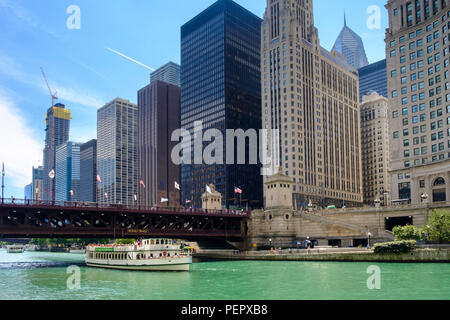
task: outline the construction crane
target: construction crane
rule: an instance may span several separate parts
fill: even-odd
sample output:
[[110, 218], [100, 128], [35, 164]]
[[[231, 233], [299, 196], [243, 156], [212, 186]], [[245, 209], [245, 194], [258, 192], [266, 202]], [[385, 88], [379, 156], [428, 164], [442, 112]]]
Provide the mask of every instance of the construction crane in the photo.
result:
[[46, 76], [42, 67], [40, 69], [48, 89], [50, 94], [52, 98], [52, 107], [54, 107], [55, 101], [56, 100], [58, 99], [57, 94], [57, 92], [53, 93], [52, 92], [48, 82]]

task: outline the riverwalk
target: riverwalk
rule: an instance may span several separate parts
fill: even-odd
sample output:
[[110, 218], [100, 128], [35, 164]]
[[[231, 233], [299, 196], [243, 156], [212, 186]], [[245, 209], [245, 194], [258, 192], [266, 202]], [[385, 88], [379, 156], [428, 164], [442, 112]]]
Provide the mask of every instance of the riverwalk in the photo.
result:
[[384, 254], [375, 254], [373, 250], [357, 248], [317, 248], [310, 251], [304, 250], [286, 250], [264, 251], [247, 251], [245, 252], [233, 250], [199, 250], [193, 257], [200, 260], [238, 260], [271, 261], [305, 261], [356, 262], [432, 262], [438, 263], [450, 262], [450, 248], [445, 248], [441, 249], [427, 248], [417, 249], [410, 253], [398, 254], [382, 253]]

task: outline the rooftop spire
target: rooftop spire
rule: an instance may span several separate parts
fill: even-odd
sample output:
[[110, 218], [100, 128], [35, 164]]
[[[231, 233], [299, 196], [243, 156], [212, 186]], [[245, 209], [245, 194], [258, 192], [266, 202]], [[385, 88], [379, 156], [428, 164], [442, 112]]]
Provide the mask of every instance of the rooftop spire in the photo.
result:
[[344, 9], [344, 27], [346, 27], [346, 14]]

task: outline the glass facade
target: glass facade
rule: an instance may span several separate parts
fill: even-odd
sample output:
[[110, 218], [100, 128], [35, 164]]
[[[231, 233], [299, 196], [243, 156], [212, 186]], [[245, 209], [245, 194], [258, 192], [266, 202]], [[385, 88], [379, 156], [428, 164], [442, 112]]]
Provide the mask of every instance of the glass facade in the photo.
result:
[[[56, 148], [55, 184], [55, 201], [80, 201], [80, 144], [68, 142]], [[73, 196], [69, 193], [73, 190]]]
[[137, 188], [137, 114], [138, 109], [136, 105], [129, 102], [129, 101], [118, 98], [98, 110], [97, 117], [97, 172], [103, 182], [97, 184], [97, 201], [101, 204], [113, 204], [134, 205]]
[[95, 139], [81, 145], [80, 150], [80, 179], [81, 183], [80, 194], [80, 200], [90, 202], [97, 202], [96, 194], [97, 182], [96, 178], [97, 172], [97, 141]]
[[332, 51], [336, 51], [340, 53], [347, 59], [347, 63], [353, 67], [357, 69], [364, 67], [368, 65], [368, 60], [365, 51], [363, 43], [361, 37], [358, 35], [346, 25], [346, 22], [344, 22], [344, 27], [338, 37], [333, 47]]
[[[202, 121], [203, 130], [214, 128], [222, 132], [224, 139], [224, 159], [226, 159], [226, 129], [252, 129], [259, 130], [261, 125], [260, 68], [260, 37], [261, 19], [230, 0], [220, 0], [183, 26], [181, 30], [181, 86], [182, 90], [181, 101], [181, 126], [190, 132], [193, 139], [194, 121]], [[234, 193], [234, 186], [240, 187], [243, 191], [242, 200], [253, 207], [262, 207], [262, 180], [259, 165], [229, 165], [223, 164], [183, 164], [181, 169], [182, 191], [182, 202], [189, 200], [197, 207], [201, 206], [201, 194], [205, 192], [205, 185], [213, 183], [223, 197], [224, 204], [228, 207], [239, 203]], [[245, 145], [248, 152], [248, 140]], [[203, 143], [205, 148], [210, 143]]]
[[165, 65], [152, 72], [150, 76], [150, 83], [151, 83], [158, 80], [180, 87], [181, 66], [173, 62], [170, 62]]
[[359, 74], [360, 98], [362, 102], [362, 96], [369, 95], [372, 90], [378, 93], [378, 94], [387, 98], [388, 97], [387, 82], [387, 76], [386, 59], [377, 62], [369, 65], [358, 70]]
[[43, 168], [44, 167], [41, 166], [37, 167], [33, 167], [32, 172], [32, 193], [33, 200], [42, 200], [43, 198]]
[[46, 126], [46, 132], [45, 145], [43, 157], [44, 168], [43, 179], [43, 200], [50, 200], [54, 199], [55, 190], [55, 186], [49, 177], [50, 170], [55, 170], [55, 164], [56, 148], [68, 141], [70, 125], [71, 114], [69, 110], [65, 109], [65, 105], [59, 103], [48, 109], [45, 120]]

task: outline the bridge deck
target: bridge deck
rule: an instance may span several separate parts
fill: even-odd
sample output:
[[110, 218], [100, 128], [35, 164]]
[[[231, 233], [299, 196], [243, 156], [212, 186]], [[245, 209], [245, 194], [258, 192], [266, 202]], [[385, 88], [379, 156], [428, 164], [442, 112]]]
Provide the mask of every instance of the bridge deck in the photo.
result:
[[207, 210], [192, 208], [148, 207], [138, 206], [110, 205], [100, 205], [94, 203], [20, 200], [2, 199], [0, 206], [0, 237], [21, 237], [80, 238], [126, 238], [149, 237], [176, 237], [188, 239], [223, 238], [233, 240], [242, 239], [245, 235], [245, 220], [250, 217], [251, 211]]

